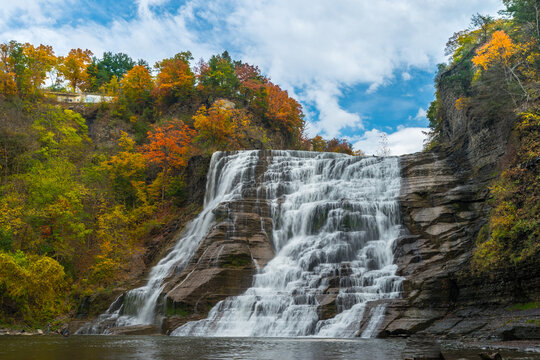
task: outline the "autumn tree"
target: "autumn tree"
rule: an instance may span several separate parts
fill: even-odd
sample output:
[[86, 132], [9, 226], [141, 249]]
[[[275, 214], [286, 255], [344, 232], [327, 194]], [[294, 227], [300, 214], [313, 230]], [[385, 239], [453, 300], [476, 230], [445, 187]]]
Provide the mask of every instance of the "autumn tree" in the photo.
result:
[[150, 94], [153, 87], [153, 80], [147, 68], [143, 66], [137, 65], [126, 73], [121, 82], [121, 87], [123, 95], [130, 107], [137, 112], [142, 113], [143, 109], [150, 99]]
[[89, 85], [88, 83], [89, 73], [86, 71], [92, 60], [92, 53], [89, 49], [83, 50], [78, 48], [76, 49], [72, 49], [66, 57], [60, 57], [59, 60], [58, 71], [69, 83], [73, 91], [82, 90]]
[[70, 110], [64, 110], [56, 106], [48, 106], [38, 110], [32, 125], [33, 130], [37, 132], [40, 149], [36, 152], [45, 160], [55, 157], [65, 157], [73, 161], [77, 161], [84, 157], [87, 146], [92, 142], [87, 134], [88, 128], [85, 120], [80, 114]]
[[265, 84], [265, 88], [267, 96], [267, 104], [266, 115], [272, 127], [283, 132], [288, 134], [293, 138], [299, 137], [303, 130], [304, 126], [303, 114], [299, 103], [288, 95], [287, 91], [281, 89], [278, 85], [269, 82]]
[[10, 41], [12, 42], [0, 44], [0, 89], [4, 95], [13, 95], [18, 93], [20, 83], [22, 80], [25, 69], [25, 59], [23, 45], [15, 41]]
[[164, 105], [168, 105], [176, 101], [186, 101], [193, 94], [195, 80], [195, 76], [189, 65], [189, 61], [193, 59], [190, 52], [183, 52], [175, 55], [173, 58], [165, 59], [156, 63], [155, 67], [159, 72], [156, 81], [156, 86], [153, 93], [160, 103]]
[[194, 122], [194, 126], [198, 133], [196, 140], [201, 143], [212, 152], [218, 150], [230, 150], [240, 148], [240, 142], [243, 138], [243, 131], [249, 124], [249, 120], [244, 111], [232, 108], [231, 104], [223, 100], [217, 101], [208, 109], [204, 106], [201, 107], [193, 118]]
[[312, 151], [322, 152], [326, 151], [327, 143], [320, 135], [318, 135], [316, 136], [310, 140]]
[[516, 71], [518, 67], [521, 63], [515, 59], [515, 56], [523, 51], [524, 47], [514, 43], [510, 37], [502, 30], [493, 32], [491, 39], [476, 51], [476, 55], [472, 59], [473, 64], [477, 67], [485, 71], [493, 67], [498, 67], [503, 69], [507, 83], [514, 81], [518, 84], [527, 100], [529, 99], [529, 95]]
[[118, 144], [122, 150], [101, 163], [101, 168], [106, 172], [113, 190], [116, 196], [120, 202], [127, 206], [134, 207], [139, 202], [146, 202], [146, 197], [144, 192], [145, 178], [145, 157], [135, 149], [135, 142], [127, 133], [122, 131]]
[[332, 138], [334, 139], [329, 140], [326, 145], [326, 150], [327, 152], [331, 152], [342, 153], [350, 155], [354, 155], [354, 150], [352, 149], [352, 145], [346, 139], [342, 139]]
[[44, 82], [47, 77], [47, 73], [51, 70], [56, 63], [57, 59], [51, 46], [42, 45], [42, 44], [36, 47], [26, 42], [23, 47], [23, 51], [26, 58], [26, 62], [25, 66], [28, 77], [29, 92], [35, 93], [37, 90]]
[[258, 67], [250, 65], [246, 63], [241, 63], [236, 66], [235, 70], [235, 74], [240, 83], [239, 89], [244, 98], [247, 105], [252, 105], [255, 109], [263, 107], [263, 100], [265, 96], [265, 85], [268, 81], [268, 79], [262, 75]]
[[13, 41], [9, 43], [0, 44], [0, 92], [8, 95], [12, 95], [16, 93], [23, 95], [36, 94], [38, 90], [45, 81], [47, 74], [53, 67], [57, 61], [51, 46], [40, 45], [36, 47], [28, 43], [23, 44]]
[[144, 157], [149, 164], [154, 164], [162, 169], [162, 176], [161, 197], [163, 202], [168, 182], [169, 173], [171, 169], [179, 169], [186, 166], [192, 151], [192, 141], [196, 134], [195, 130], [192, 129], [181, 121], [174, 120], [163, 126], [156, 126], [153, 130], [148, 132], [148, 143], [142, 147], [142, 152]]

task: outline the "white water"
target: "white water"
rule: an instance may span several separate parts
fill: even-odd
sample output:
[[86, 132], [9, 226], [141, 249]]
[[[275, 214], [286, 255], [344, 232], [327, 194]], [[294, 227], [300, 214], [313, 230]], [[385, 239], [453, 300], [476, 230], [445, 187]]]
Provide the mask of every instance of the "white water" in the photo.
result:
[[[259, 199], [269, 201], [273, 222], [273, 243], [277, 255], [255, 276], [253, 286], [242, 295], [219, 302], [210, 312], [207, 319], [188, 323], [175, 330], [171, 335], [220, 336], [271, 336], [372, 337], [384, 316], [384, 305], [375, 306], [370, 314], [364, 314], [367, 302], [398, 297], [402, 278], [395, 275], [396, 267], [393, 263], [392, 244], [401, 231], [398, 198], [400, 184], [398, 158], [354, 157], [338, 154], [286, 151], [273, 151], [271, 162], [258, 188]], [[329, 287], [336, 295], [336, 317], [324, 320], [320, 319], [319, 305], [324, 299], [324, 293]], [[370, 317], [362, 333], [359, 327], [364, 315]]]
[[193, 221], [189, 223], [173, 249], [155, 266], [150, 271], [146, 285], [130, 291], [124, 296], [117, 299], [104, 314], [100, 315], [97, 321], [77, 332], [81, 334], [87, 334], [108, 333], [108, 328], [114, 327], [147, 324], [154, 324], [158, 323], [156, 306], [165, 284], [164, 279], [173, 272], [180, 273], [185, 267], [197, 249], [201, 241], [208, 232], [215, 221], [212, 211], [222, 202], [234, 200], [242, 197], [242, 192], [245, 186], [253, 184], [255, 176], [255, 166], [259, 160], [258, 151], [245, 151], [228, 155], [222, 152], [215, 153], [212, 157], [207, 180], [204, 209]]

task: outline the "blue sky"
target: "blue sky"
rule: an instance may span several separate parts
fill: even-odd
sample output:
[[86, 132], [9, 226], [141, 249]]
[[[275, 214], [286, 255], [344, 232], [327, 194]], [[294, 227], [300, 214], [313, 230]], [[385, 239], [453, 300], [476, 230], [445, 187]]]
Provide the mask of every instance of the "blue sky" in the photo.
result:
[[387, 135], [391, 151], [396, 155], [420, 150], [427, 124], [425, 112], [434, 95], [433, 80], [436, 64], [446, 60], [443, 54], [446, 41], [453, 33], [467, 27], [474, 13], [495, 15], [502, 6], [501, 0], [334, 0], [138, 0], [134, 1], [26, 0], [5, 2], [0, 9], [0, 38], [2, 42], [12, 40], [53, 45], [57, 55], [63, 55], [73, 48], [89, 48], [99, 57], [105, 51], [124, 52], [137, 59], [142, 58], [151, 63], [189, 49], [196, 59], [207, 59], [213, 54], [228, 50], [234, 58], [259, 66], [263, 72], [303, 104], [308, 122], [307, 133], [312, 136], [319, 134], [326, 138], [345, 137], [357, 148], [369, 153], [377, 153], [382, 132]]

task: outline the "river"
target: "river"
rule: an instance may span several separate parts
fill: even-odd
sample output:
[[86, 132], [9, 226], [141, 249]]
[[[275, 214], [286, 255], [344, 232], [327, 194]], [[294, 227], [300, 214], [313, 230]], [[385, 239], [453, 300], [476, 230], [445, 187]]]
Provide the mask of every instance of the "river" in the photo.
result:
[[[407, 342], [402, 339], [332, 339], [310, 338], [217, 338], [191, 337], [139, 336], [74, 336], [67, 338], [56, 336], [0, 336], [0, 360], [61, 360], [65, 359], [86, 360], [95, 359], [116, 360], [133, 359], [158, 360], [187, 359], [191, 360], [214, 359], [235, 359], [288, 360], [365, 359], [376, 360], [401, 359], [401, 354]], [[447, 360], [458, 359], [479, 359], [478, 353], [485, 350], [474, 348], [463, 349], [455, 345], [443, 346], [443, 354]], [[540, 359], [540, 352], [521, 352], [505, 350], [501, 352], [504, 359]]]

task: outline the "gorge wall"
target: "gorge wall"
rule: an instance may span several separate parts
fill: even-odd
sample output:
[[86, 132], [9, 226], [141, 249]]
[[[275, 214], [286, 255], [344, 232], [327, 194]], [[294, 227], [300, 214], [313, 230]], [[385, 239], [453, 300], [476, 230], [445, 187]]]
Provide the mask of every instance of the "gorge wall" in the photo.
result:
[[399, 274], [405, 277], [402, 299], [391, 304], [379, 335], [384, 336], [410, 335], [416, 333], [426, 336], [457, 338], [486, 338], [503, 340], [540, 338], [540, 312], [535, 305], [530, 308], [515, 305], [538, 301], [540, 297], [540, 259], [486, 273], [475, 273], [470, 264], [477, 237], [481, 227], [487, 223], [490, 209], [488, 186], [513, 155], [516, 140], [512, 130], [516, 117], [514, 113], [495, 116], [479, 112], [458, 110], [454, 105], [457, 98], [450, 89], [440, 86], [441, 145], [431, 151], [403, 156], [401, 160], [403, 181], [400, 197], [403, 220], [411, 235], [398, 239], [395, 256]]

